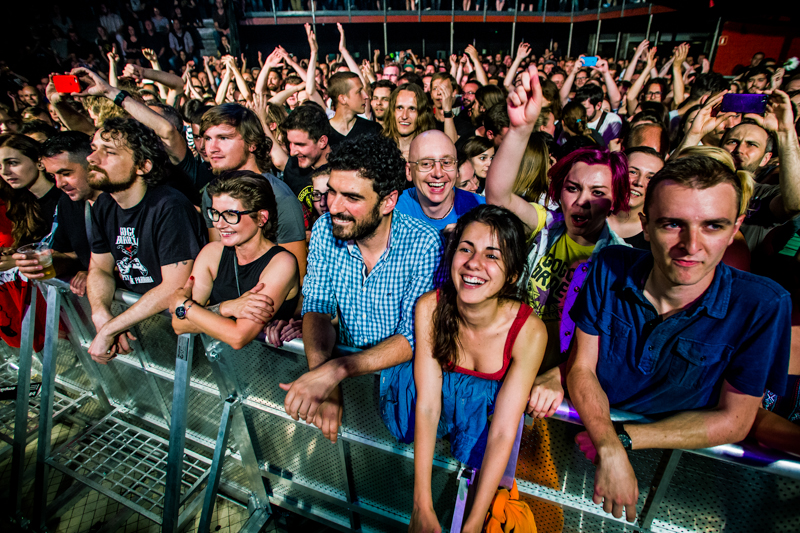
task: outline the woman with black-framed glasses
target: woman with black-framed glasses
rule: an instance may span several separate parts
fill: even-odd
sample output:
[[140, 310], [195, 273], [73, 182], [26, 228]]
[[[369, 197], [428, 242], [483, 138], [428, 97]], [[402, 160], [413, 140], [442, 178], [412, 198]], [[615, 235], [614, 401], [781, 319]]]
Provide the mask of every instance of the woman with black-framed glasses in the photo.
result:
[[[271, 185], [263, 176], [250, 171], [233, 171], [224, 173], [207, 188], [213, 204], [207, 211], [208, 216], [220, 233], [221, 241], [210, 243], [203, 248], [195, 261], [191, 277], [184, 288], [177, 290], [170, 307], [176, 333], [204, 333], [239, 350], [250, 342], [268, 325], [283, 321], [300, 329], [300, 321], [293, 321], [300, 296], [300, 280], [297, 262], [294, 256], [275, 243], [277, 227], [277, 205]], [[279, 330], [285, 335], [290, 328], [269, 328], [268, 341], [280, 345], [280, 339], [274, 338]]]

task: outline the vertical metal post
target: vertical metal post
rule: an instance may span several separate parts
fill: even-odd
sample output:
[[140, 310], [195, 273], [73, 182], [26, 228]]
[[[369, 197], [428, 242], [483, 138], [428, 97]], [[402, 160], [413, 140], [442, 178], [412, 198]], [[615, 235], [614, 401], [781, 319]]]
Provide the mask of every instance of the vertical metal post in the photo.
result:
[[722, 22], [722, 17], [719, 17], [717, 23], [712, 44], [711, 50], [709, 54], [709, 59], [710, 67], [713, 69], [714, 62], [718, 48], [718, 43]]
[[[384, 42], [384, 53], [387, 57], [389, 54], [388, 44], [387, 23], [388, 16], [387, 13], [387, 4], [388, 0], [383, 0], [384, 10], [384, 20], [383, 24]], [[401, 70], [402, 72], [402, 67]]]
[[426, 45], [424, 37], [422, 40], [422, 56], [423, 58], [426, 57]]
[[660, 39], [660, 30], [657, 30], [656, 33], [652, 46], [658, 46], [658, 43]]
[[492, 1], [490, 0], [484, 0], [484, 1], [483, 22], [485, 23], [486, 22], [488, 6], [489, 1]]
[[449, 55], [453, 55], [454, 45], [454, 24], [455, 4], [455, 0], [451, 0], [451, 13], [450, 36], [450, 42]]
[[271, 0], [272, 6], [273, 15], [274, 19], [274, 24], [277, 25], [277, 12], [275, 4], [275, 0]]
[[189, 334], [181, 334], [178, 339], [176, 358], [171, 421], [170, 425], [169, 450], [165, 485], [165, 496], [162, 527], [162, 532], [178, 532], [179, 511], [181, 496], [181, 482], [188, 410], [188, 401], [190, 390], [190, 378], [195, 339], [195, 335]]
[[596, 56], [598, 55], [599, 46], [599, 42], [601, 27], [602, 20], [598, 17], [597, 23], [597, 27], [594, 46], [593, 55]]
[[649, 40], [651, 27], [653, 18], [652, 12], [648, 17], [648, 21], [646, 33], [645, 40]]
[[683, 452], [682, 450], [665, 450], [660, 461], [655, 474], [652, 487], [644, 504], [640, 518], [640, 525], [646, 530], [650, 529], [651, 524], [666, 493]]
[[510, 55], [514, 56], [516, 23], [517, 23], [518, 11], [519, 0], [516, 0], [515, 4], [514, 15], [512, 26], [511, 42], [509, 51]]
[[53, 408], [55, 381], [61, 293], [55, 286], [41, 285], [47, 292], [46, 296], [47, 306], [45, 341], [43, 352], [42, 386], [40, 400], [38, 442], [35, 472], [34, 509], [33, 515], [38, 522], [35, 527], [40, 530], [44, 529], [46, 521], [46, 514], [45, 510], [47, 501], [48, 471], [46, 460], [50, 454], [51, 435], [53, 420]]
[[620, 17], [623, 17], [624, 16], [625, 8], [625, 1], [627, 0], [622, 0], [622, 5], [621, 10]]
[[310, 4], [311, 4], [312, 18], [312, 24], [314, 31], [315, 35], [316, 33], [316, 4], [316, 0], [309, 0]]
[[[421, 9], [422, 0], [415, 0], [417, 1], [418, 21], [419, 22], [421, 22], [421, 15], [422, 7]], [[423, 56], [424, 58], [424, 53]]]
[[230, 424], [233, 413], [232, 410], [236, 402], [235, 398], [229, 398], [224, 402], [223, 410], [211, 467], [206, 487], [203, 506], [200, 520], [198, 530], [203, 532], [210, 531], [211, 520], [220, 480], [223, 468], [223, 462], [228, 446], [228, 440], [230, 432]]
[[20, 518], [22, 495], [23, 476], [25, 464], [25, 451], [27, 443], [30, 379], [34, 334], [37, 297], [37, 288], [34, 282], [29, 280], [21, 329], [21, 342], [20, 346], [14, 435], [12, 453], [12, 461], [11, 480], [9, 491], [13, 494], [15, 515]]
[[621, 36], [621, 32], [618, 32], [615, 48], [614, 57], [614, 62], [616, 63], [618, 59]]
[[[347, 4], [348, 18], [348, 22], [352, 22], [351, 4], [352, 0], [343, 0], [348, 3]], [[369, 58], [369, 53], [368, 56]]]
[[462, 526], [466, 509], [467, 500], [469, 489], [474, 481], [476, 472], [470, 467], [463, 467], [458, 475], [458, 486], [456, 500], [454, 508], [450, 531], [460, 533]]
[[567, 59], [571, 54], [571, 48], [573, 31], [574, 23], [574, 0], [570, 0], [571, 9], [570, 24], [569, 35], [566, 55]]
[[[348, 504], [352, 504], [356, 503], [355, 487], [352, 472], [352, 463], [350, 453], [349, 443], [344, 442], [344, 439], [339, 438], [337, 442], [341, 470], [344, 480], [345, 495], [347, 499]], [[360, 531], [360, 521], [359, 514], [352, 511], [348, 511], [350, 523], [350, 529], [356, 531]]]

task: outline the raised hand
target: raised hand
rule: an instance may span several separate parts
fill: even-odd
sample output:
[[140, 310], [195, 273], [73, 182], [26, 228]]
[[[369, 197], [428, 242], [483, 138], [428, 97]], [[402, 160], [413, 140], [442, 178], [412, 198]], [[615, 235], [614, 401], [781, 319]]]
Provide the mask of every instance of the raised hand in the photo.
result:
[[450, 83], [440, 83], [436, 90], [437, 96], [441, 97], [442, 101], [442, 108], [443, 112], [448, 112], [452, 111], [452, 106], [454, 101], [454, 97], [453, 90]]
[[146, 60], [153, 62], [158, 60], [156, 59], [158, 59], [156, 54], [152, 49], [144, 48], [143, 47], [142, 52], [142, 53]]
[[518, 46], [517, 57], [525, 58], [529, 57], [531, 53], [531, 49], [530, 44], [525, 42], [521, 42]]
[[532, 129], [540, 113], [543, 99], [541, 86], [536, 65], [530, 65], [522, 74], [522, 83], [509, 93], [507, 100], [507, 106], [511, 128], [519, 129], [523, 128], [528, 129]]
[[678, 65], [676, 66], [682, 67], [683, 63], [688, 56], [689, 51], [690, 47], [689, 43], [683, 43], [674, 48], [673, 55], [673, 65]]
[[106, 96], [109, 92], [115, 90], [109, 84], [93, 71], [83, 67], [79, 67], [71, 70], [70, 74], [77, 76], [82, 81], [86, 84], [86, 88], [81, 93], [73, 93], [73, 95], [81, 97], [86, 96]]
[[656, 59], [657, 47], [654, 47], [648, 50], [646, 59], [647, 65], [647, 72], [654, 67], [656, 63]]
[[265, 68], [275, 69], [280, 65], [283, 57], [282, 54], [282, 47], [276, 47], [270, 55], [269, 55], [264, 63]]
[[458, 58], [455, 54], [451, 54], [449, 58], [449, 62], [452, 68], [456, 67], [458, 62]]
[[609, 72], [609, 66], [607, 60], [603, 59], [598, 59], [596, 66], [590, 67], [591, 69], [601, 73], [603, 76]]
[[138, 82], [144, 79], [144, 69], [140, 66], [133, 64], [127, 64], [124, 69], [122, 73], [122, 77], [130, 78]]
[[311, 54], [318, 54], [318, 46], [315, 34], [314, 33], [311, 24], [307, 23], [304, 26], [306, 32]]
[[736, 114], [731, 112], [725, 113], [721, 113], [716, 116], [712, 116], [712, 112], [716, 106], [720, 105], [724, 96], [727, 92], [726, 90], [707, 99], [693, 120], [689, 131], [687, 137], [698, 141], [707, 134], [712, 132], [722, 123]]
[[341, 23], [337, 23], [337, 28], [340, 34], [339, 49], [341, 51], [346, 49], [346, 44], [345, 33], [343, 27]]
[[465, 49], [465, 53], [474, 61], [478, 62], [480, 59], [477, 49], [472, 45], [470, 43]]
[[750, 114], [745, 115], [746, 118], [752, 119], [763, 128], [768, 131], [776, 133], [785, 133], [791, 131], [794, 127], [792, 107], [791, 101], [787, 93], [779, 90], [773, 91], [764, 91], [764, 95], [769, 95], [769, 99], [766, 111], [764, 115]]
[[640, 56], [648, 50], [650, 43], [648, 40], [643, 40], [637, 47], [635, 52], [635, 56]]
[[269, 106], [269, 97], [264, 94], [254, 92], [252, 95], [252, 101], [247, 103], [247, 106], [253, 111], [263, 124], [267, 122], [267, 118]]
[[120, 57], [117, 51], [117, 46], [113, 45], [111, 51], [106, 54], [107, 56], [108, 61], [111, 62], [115, 63], [119, 61]]
[[774, 73], [771, 77], [770, 83], [772, 90], [779, 89], [782, 83], [785, 73], [785, 69], [782, 67], [776, 69]]

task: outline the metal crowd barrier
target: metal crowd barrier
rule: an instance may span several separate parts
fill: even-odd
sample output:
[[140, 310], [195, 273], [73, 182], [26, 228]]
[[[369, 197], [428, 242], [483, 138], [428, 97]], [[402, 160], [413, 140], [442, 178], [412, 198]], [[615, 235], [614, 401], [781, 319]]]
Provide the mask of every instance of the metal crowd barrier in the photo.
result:
[[[93, 363], [86, 352], [94, 333], [87, 302], [72, 295], [67, 288], [50, 282], [39, 284], [48, 298], [47, 338], [43, 352], [43, 386], [40, 398], [34, 524], [41, 529], [48, 518], [61, 514], [88, 489], [95, 489], [126, 506], [112, 526], [136, 512], [162, 525], [162, 531], [178, 531], [200, 512], [200, 532], [208, 531], [218, 493], [249, 507], [250, 517], [241, 531], [259, 531], [269, 522], [274, 504], [342, 531], [395, 531], [407, 528], [413, 501], [413, 445], [398, 444], [379, 420], [377, 374], [346, 380], [343, 386], [344, 418], [337, 444], [329, 443], [317, 428], [291, 418], [283, 410], [284, 393], [277, 385], [296, 379], [308, 369], [301, 340], [292, 341], [279, 349], [257, 340], [239, 351], [208, 337], [174, 334], [167, 316], [157, 315], [136, 326], [133, 353], [119, 356], [106, 366]], [[565, 401], [551, 420], [529, 420], [520, 433], [516, 474], [519, 491], [533, 509], [539, 531], [800, 531], [800, 462], [788, 456], [749, 445], [729, 445], [703, 450], [642, 450], [629, 453], [640, 486], [639, 517], [634, 525], [614, 518], [592, 503], [594, 468], [572, 441], [582, 428], [573, 407]], [[449, 454], [449, 442], [439, 441], [436, 448], [432, 481], [435, 509], [442, 525], [458, 532], [472, 472]], [[96, 417], [84, 432], [51, 451], [50, 445], [56, 382], [64, 382], [97, 404]], [[22, 431], [27, 415], [27, 389], [31, 366], [20, 356], [14, 458], [24, 451]], [[48, 502], [46, 487], [50, 467], [79, 481]], [[137, 301], [134, 294], [118, 291], [115, 300], [116, 312]], [[59, 313], [68, 331], [69, 342], [57, 342]], [[12, 486], [21, 487], [22, 471], [19, 461]], [[613, 412], [616, 420], [637, 419], [633, 414]], [[74, 365], [56, 364], [72, 356]], [[199, 348], [206, 357], [194, 356]]]

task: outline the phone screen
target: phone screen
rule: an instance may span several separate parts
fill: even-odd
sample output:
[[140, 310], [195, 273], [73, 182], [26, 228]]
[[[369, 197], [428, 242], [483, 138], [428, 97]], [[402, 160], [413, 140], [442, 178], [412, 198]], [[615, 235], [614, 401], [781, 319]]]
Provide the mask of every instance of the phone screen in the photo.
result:
[[725, 94], [721, 103], [720, 112], [726, 113], [727, 112], [742, 113], [744, 114], [749, 113], [762, 115], [765, 114], [768, 97], [762, 94]]

